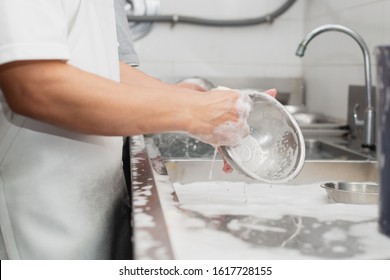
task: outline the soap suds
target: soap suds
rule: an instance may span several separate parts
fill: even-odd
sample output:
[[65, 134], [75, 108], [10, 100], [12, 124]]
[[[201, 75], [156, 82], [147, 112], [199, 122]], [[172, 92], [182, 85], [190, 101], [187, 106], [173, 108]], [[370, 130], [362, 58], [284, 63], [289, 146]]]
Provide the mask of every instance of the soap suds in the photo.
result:
[[[174, 188], [179, 199], [178, 203], [168, 212], [167, 217], [170, 221], [170, 233], [174, 241], [175, 255], [181, 259], [202, 259], [207, 247], [207, 257], [211, 259], [233, 259], [238, 258], [234, 252], [240, 252], [240, 258], [245, 259], [251, 258], [296, 259], [340, 258], [366, 259], [371, 258], [389, 258], [390, 241], [378, 233], [376, 222], [366, 222], [377, 218], [377, 205], [359, 205], [332, 203], [327, 200], [325, 192], [319, 187], [319, 183], [295, 186], [287, 185], [271, 185], [262, 183], [224, 182], [201, 182], [185, 184], [174, 183]], [[261, 246], [267, 246], [266, 250], [254, 247], [246, 240], [256, 240], [260, 238], [258, 242], [264, 241]], [[216, 229], [223, 227], [226, 222], [226, 231], [220, 231]], [[297, 249], [297, 238], [303, 242]], [[197, 239], [196, 245], [192, 243], [193, 237]], [[280, 241], [277, 236], [283, 237]], [[345, 221], [345, 225], [339, 221]]]
[[250, 129], [247, 120], [252, 107], [252, 103], [251, 100], [247, 94], [237, 90], [235, 90], [238, 96], [239, 96], [235, 104], [235, 108], [238, 115], [238, 120], [234, 122], [230, 121], [225, 121], [215, 128], [214, 132], [208, 135], [203, 134], [195, 135], [191, 135], [191, 136], [200, 140], [207, 143], [219, 146], [233, 146], [239, 144], [245, 136], [249, 135]]

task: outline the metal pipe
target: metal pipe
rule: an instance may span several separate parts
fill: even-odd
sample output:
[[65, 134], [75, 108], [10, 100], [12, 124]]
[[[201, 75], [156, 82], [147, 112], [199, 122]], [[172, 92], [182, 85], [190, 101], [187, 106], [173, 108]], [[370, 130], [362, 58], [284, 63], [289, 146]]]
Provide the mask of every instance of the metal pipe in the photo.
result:
[[205, 26], [224, 27], [236, 27], [247, 26], [265, 23], [272, 23], [274, 19], [278, 17], [288, 10], [297, 0], [287, 0], [283, 5], [276, 10], [264, 16], [252, 18], [245, 19], [229, 20], [216, 20], [196, 17], [176, 15], [158, 15], [140, 16], [128, 15], [128, 21], [133, 22], [150, 22], [173, 23], [171, 24], [181, 23], [199, 25]]

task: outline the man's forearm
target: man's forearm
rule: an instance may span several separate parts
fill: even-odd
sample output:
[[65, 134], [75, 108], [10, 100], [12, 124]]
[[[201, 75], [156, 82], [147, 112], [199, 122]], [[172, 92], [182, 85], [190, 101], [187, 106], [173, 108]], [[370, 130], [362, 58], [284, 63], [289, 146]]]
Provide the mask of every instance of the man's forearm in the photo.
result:
[[132, 85], [150, 87], [164, 88], [168, 90], [172, 89], [173, 85], [170, 85], [161, 81], [142, 72], [137, 69], [122, 62], [120, 62], [120, 82], [125, 84]]
[[[179, 110], [180, 106], [185, 107], [186, 102], [180, 93], [176, 92], [173, 87], [160, 85], [157, 79], [155, 84], [142, 75], [134, 77], [139, 83], [133, 83], [121, 84], [86, 72], [62, 62], [54, 61], [16, 63], [0, 67], [0, 85], [11, 108], [18, 113], [74, 131], [90, 134], [109, 135], [129, 135], [159, 132], [169, 130], [187, 130], [185, 111]], [[170, 101], [165, 97], [169, 94], [171, 96]], [[177, 107], [176, 102], [181, 104]]]

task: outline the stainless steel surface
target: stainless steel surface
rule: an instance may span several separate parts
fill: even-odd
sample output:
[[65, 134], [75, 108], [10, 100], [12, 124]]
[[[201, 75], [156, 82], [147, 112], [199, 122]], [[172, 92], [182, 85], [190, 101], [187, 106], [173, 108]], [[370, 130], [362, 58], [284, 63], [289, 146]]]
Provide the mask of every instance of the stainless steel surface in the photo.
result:
[[151, 164], [149, 160], [149, 154], [144, 142], [143, 136], [134, 136], [130, 138], [131, 173], [132, 189], [132, 209], [133, 215], [132, 224], [134, 228], [132, 239], [134, 246], [133, 251], [135, 259], [172, 259], [173, 255], [165, 221], [159, 197], [156, 186], [157, 184], [153, 173]]
[[[349, 128], [349, 135], [353, 138], [361, 141], [363, 138], [363, 133], [362, 126], [356, 126], [356, 121], [355, 114], [356, 117], [364, 115], [365, 109], [367, 106], [366, 87], [363, 85], [349, 85], [348, 90], [348, 103], [347, 120], [347, 124]], [[374, 93], [372, 103], [376, 104], [377, 97]], [[373, 86], [372, 90], [375, 92], [376, 88]]]
[[346, 148], [340, 145], [328, 142], [313, 139], [309, 139], [305, 141], [306, 151], [306, 159], [311, 160], [367, 160], [371, 158], [367, 155], [365, 155]]
[[356, 125], [358, 126], [364, 123], [363, 128], [364, 132], [362, 145], [371, 148], [375, 148], [375, 113], [373, 101], [372, 83], [371, 66], [371, 61], [370, 56], [369, 49], [365, 41], [358, 33], [353, 30], [344, 26], [340, 25], [329, 24], [318, 27], [309, 32], [297, 48], [296, 55], [303, 58], [307, 46], [311, 40], [320, 34], [329, 31], [336, 31], [341, 32], [350, 36], [357, 42], [363, 52], [364, 60], [365, 79], [366, 89], [367, 106], [365, 110], [363, 122], [356, 118]]
[[222, 152], [227, 160], [233, 168], [252, 178], [265, 182], [278, 183], [287, 182], [294, 178], [301, 170], [305, 157], [305, 145], [303, 136], [296, 121], [283, 105], [267, 94], [254, 91], [246, 90], [245, 92], [249, 94], [252, 100], [252, 109], [248, 118], [248, 123], [250, 127], [250, 133], [239, 145], [228, 147], [225, 146], [221, 147]]
[[351, 204], [378, 204], [378, 194], [379, 188], [378, 184], [371, 182], [348, 182], [342, 181], [340, 182], [328, 182], [321, 184], [321, 187], [325, 189], [328, 195], [329, 199], [335, 202]]
[[301, 129], [304, 136], [319, 135], [341, 135], [349, 133], [347, 125], [344, 121], [326, 115], [321, 113], [315, 112], [311, 112], [303, 105], [285, 105], [285, 107], [293, 116], [299, 125]]
[[[302, 172], [279, 193], [273, 194], [280, 187], [266, 184], [258, 185], [246, 177], [236, 173], [227, 175], [222, 172], [222, 162], [218, 161], [214, 166], [212, 179], [208, 184], [211, 161], [206, 162], [194, 161], [169, 161], [165, 165], [175, 190], [175, 196], [178, 200], [177, 209], [190, 219], [196, 219], [206, 227], [207, 231], [213, 234], [222, 233], [221, 241], [214, 240], [212, 236], [200, 238], [209, 238], [207, 244], [223, 244], [224, 237], [234, 238], [234, 242], [241, 241], [244, 247], [256, 248], [260, 251], [274, 252], [273, 249], [281, 250], [285, 249], [299, 252], [299, 258], [343, 259], [358, 258], [389, 258], [388, 250], [383, 250], [382, 255], [374, 257], [367, 257], [370, 251], [376, 252], [378, 247], [374, 249], [364, 249], [366, 239], [372, 244], [383, 246], [389, 246], [388, 242], [384, 243], [376, 229], [376, 220], [372, 217], [360, 217], [356, 210], [365, 212], [370, 209], [359, 209], [344, 208], [337, 205], [337, 210], [328, 200], [325, 192], [312, 200], [316, 201], [311, 211], [306, 209], [310, 195], [315, 190], [319, 190], [319, 182], [333, 178], [337, 180], [376, 180], [376, 167], [374, 162], [306, 162]], [[328, 211], [332, 212], [329, 219], [318, 218]], [[228, 252], [240, 250], [242, 257], [244, 248], [233, 248], [224, 250]], [[285, 210], [285, 215], [275, 217], [272, 213], [278, 213]], [[295, 258], [287, 253], [281, 257], [284, 259]], [[278, 258], [270, 252], [267, 258]], [[230, 241], [224, 244], [228, 249], [231, 245]], [[222, 259], [226, 257], [226, 253], [218, 257]], [[306, 192], [301, 190], [302, 186], [306, 186]], [[296, 208], [289, 208], [296, 203]], [[284, 200], [278, 195], [285, 196]], [[219, 211], [225, 207], [226, 211]], [[209, 247], [202, 247], [207, 251]], [[206, 209], [210, 209], [209, 215]]]
[[[311, 138], [305, 140], [305, 146], [306, 150], [305, 155], [305, 160], [375, 160], [375, 152], [362, 150], [358, 142], [352, 147], [352, 142], [339, 137], [332, 137], [327, 140], [309, 139]], [[215, 148], [208, 144], [202, 142], [185, 134], [173, 133], [166, 133], [164, 134], [158, 134], [151, 136], [154, 143], [158, 148], [160, 153], [163, 158], [182, 158], [211, 159], [214, 155]], [[318, 131], [325, 131], [322, 129], [318, 129]], [[220, 158], [218, 154], [216, 158]]]
[[300, 105], [285, 105], [285, 107], [291, 114], [302, 113], [306, 113], [308, 111], [306, 107], [302, 104]]
[[308, 125], [321, 123], [325, 123], [326, 121], [326, 117], [322, 114], [318, 113], [302, 112], [296, 112], [298, 113], [293, 113], [293, 116], [301, 127], [303, 125]]
[[308, 108], [304, 105], [284, 105], [288, 112], [289, 112], [293, 115], [298, 124], [302, 125], [319, 123], [323, 123], [327, 121], [327, 120], [324, 114], [319, 113], [309, 112]]
[[[377, 232], [376, 210], [375, 205], [353, 205], [329, 203], [326, 194], [319, 186], [319, 182], [363, 180], [377, 182], [376, 162], [366, 161], [306, 161], [301, 173], [287, 185], [262, 184], [236, 172], [228, 175], [222, 172], [222, 160], [217, 160], [214, 165], [212, 179], [221, 181], [208, 182], [212, 160], [191, 159], [183, 160], [163, 159], [152, 137], [144, 137], [132, 137], [132, 159], [133, 187], [137, 196], [135, 203], [138, 207], [134, 213], [139, 215], [134, 225], [137, 258], [146, 259], [167, 259], [166, 251], [168, 246], [172, 254], [169, 259], [237, 259], [237, 250], [241, 259], [389, 259], [390, 241]], [[183, 183], [182, 190], [177, 192], [174, 184]], [[206, 183], [199, 188], [200, 181]], [[232, 188], [228, 189], [229, 184], [235, 184]], [[184, 185], [188, 182], [197, 184]], [[137, 172], [146, 173], [140, 176]], [[163, 237], [167, 233], [169, 238]]]
[[[377, 164], [373, 161], [306, 161], [299, 175], [287, 184], [294, 185], [334, 181], [378, 182], [377, 171]], [[212, 160], [200, 160], [192, 159], [188, 160], [182, 159], [165, 160], [165, 166], [172, 182], [186, 183], [210, 181], [252, 182], [258, 182], [234, 171], [230, 174], [227, 174], [222, 171], [223, 161], [217, 160], [214, 164], [212, 174], [212, 178], [209, 178], [210, 168], [212, 165]]]

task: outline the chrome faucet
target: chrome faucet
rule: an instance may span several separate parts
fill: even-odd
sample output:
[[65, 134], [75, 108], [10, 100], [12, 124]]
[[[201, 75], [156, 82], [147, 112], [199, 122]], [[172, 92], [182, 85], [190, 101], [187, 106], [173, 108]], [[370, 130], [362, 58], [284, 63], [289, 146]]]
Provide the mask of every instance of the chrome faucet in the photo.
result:
[[375, 110], [373, 104], [372, 79], [371, 74], [371, 62], [369, 52], [367, 45], [362, 37], [356, 32], [344, 26], [340, 25], [329, 24], [318, 27], [309, 32], [303, 40], [299, 45], [296, 51], [296, 56], [303, 57], [307, 46], [310, 41], [315, 37], [320, 34], [327, 31], [336, 31], [344, 33], [352, 37], [359, 45], [363, 53], [364, 57], [365, 81], [367, 101], [367, 106], [364, 113], [364, 120], [359, 119], [357, 115], [357, 104], [355, 107], [354, 115], [355, 125], [359, 127], [363, 126], [363, 133], [362, 146], [372, 149], [375, 149]]

